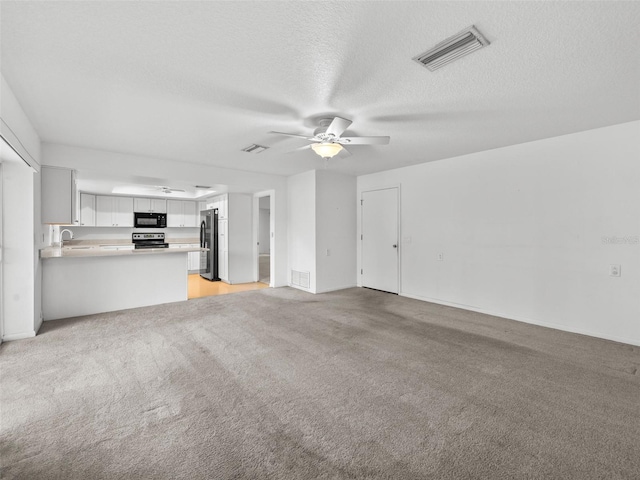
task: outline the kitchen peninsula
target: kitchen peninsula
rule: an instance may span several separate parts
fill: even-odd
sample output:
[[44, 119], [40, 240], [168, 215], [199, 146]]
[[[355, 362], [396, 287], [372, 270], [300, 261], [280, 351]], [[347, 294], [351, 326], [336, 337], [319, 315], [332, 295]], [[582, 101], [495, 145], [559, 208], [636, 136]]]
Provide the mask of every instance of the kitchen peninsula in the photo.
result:
[[204, 249], [183, 244], [172, 244], [167, 248], [134, 249], [132, 244], [90, 242], [61, 247], [57, 246], [41, 249], [43, 295], [42, 306], [44, 320], [52, 320], [187, 300], [188, 253]]

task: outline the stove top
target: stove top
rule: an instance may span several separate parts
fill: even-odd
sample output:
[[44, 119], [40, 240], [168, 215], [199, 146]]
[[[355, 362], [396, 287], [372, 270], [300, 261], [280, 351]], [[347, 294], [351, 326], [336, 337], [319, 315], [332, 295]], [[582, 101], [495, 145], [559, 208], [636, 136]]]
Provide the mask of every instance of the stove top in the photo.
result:
[[169, 244], [165, 242], [165, 233], [132, 233], [132, 241], [135, 249], [163, 248], [168, 248]]

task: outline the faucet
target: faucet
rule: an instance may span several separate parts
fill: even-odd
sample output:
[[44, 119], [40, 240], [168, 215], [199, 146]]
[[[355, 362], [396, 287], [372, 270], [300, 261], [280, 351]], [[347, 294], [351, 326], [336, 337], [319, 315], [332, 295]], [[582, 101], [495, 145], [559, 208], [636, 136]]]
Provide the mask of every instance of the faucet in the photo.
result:
[[60, 233], [60, 247], [62, 248], [64, 244], [63, 235], [66, 232], [68, 232], [70, 237], [69, 240], [72, 240], [73, 238], [73, 233], [71, 230], [67, 229], [63, 229]]

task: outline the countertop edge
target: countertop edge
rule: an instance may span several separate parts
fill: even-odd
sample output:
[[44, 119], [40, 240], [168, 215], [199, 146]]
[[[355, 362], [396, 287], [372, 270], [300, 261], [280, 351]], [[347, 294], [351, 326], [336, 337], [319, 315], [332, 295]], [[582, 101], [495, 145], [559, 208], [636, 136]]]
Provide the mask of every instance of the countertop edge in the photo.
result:
[[89, 258], [115, 256], [130, 256], [153, 255], [163, 255], [170, 254], [209, 251], [207, 248], [194, 247], [174, 248], [129, 249], [105, 249], [101, 248], [75, 249], [65, 250], [55, 247], [48, 247], [40, 250], [40, 259], [63, 258]]

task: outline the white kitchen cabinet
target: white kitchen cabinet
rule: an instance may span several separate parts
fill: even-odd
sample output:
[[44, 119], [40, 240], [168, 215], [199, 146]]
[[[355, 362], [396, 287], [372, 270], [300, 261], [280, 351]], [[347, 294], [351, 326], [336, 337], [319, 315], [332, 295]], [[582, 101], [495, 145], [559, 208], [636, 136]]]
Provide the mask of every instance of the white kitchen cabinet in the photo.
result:
[[76, 183], [76, 174], [75, 170], [66, 168], [42, 166], [41, 171], [41, 220], [43, 224], [54, 224], [71, 225], [79, 223], [77, 203], [78, 199], [78, 195]]
[[224, 202], [220, 204], [228, 217], [220, 217], [220, 208], [219, 206], [218, 235], [218, 256], [219, 262], [218, 267], [220, 279], [231, 284], [254, 282], [254, 247], [253, 242], [252, 217], [253, 199], [251, 195], [232, 193], [224, 195]]
[[228, 219], [228, 210], [229, 194], [224, 194], [222, 195], [218, 195], [207, 200], [207, 209], [218, 209], [218, 219]]
[[96, 226], [129, 227], [133, 227], [133, 197], [96, 196]]
[[167, 213], [167, 203], [166, 199], [147, 198], [139, 197], [134, 197], [134, 212], [153, 213]]
[[167, 227], [198, 227], [199, 214], [196, 216], [196, 202], [192, 201], [171, 200], [167, 200]]
[[80, 222], [79, 222], [81, 226], [96, 226], [96, 196], [91, 194], [81, 193], [80, 196]]
[[200, 252], [189, 252], [188, 255], [188, 264], [189, 264], [188, 268], [190, 273], [198, 273], [200, 268]]

